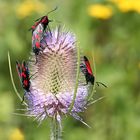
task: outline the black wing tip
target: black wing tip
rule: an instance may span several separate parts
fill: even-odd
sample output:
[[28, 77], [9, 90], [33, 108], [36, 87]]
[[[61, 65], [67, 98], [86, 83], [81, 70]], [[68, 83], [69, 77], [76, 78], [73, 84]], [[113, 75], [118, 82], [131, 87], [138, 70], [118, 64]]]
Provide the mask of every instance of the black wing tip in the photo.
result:
[[25, 66], [27, 70], [28, 68], [28, 60], [27, 63], [24, 59], [23, 62], [22, 62], [24, 66], [24, 68]]
[[22, 63], [25, 67], [27, 64], [25, 60], [24, 59]]
[[88, 61], [88, 59], [85, 55], [84, 57], [84, 60], [87, 61]]
[[17, 66], [19, 63], [19, 61], [17, 59], [16, 62]]

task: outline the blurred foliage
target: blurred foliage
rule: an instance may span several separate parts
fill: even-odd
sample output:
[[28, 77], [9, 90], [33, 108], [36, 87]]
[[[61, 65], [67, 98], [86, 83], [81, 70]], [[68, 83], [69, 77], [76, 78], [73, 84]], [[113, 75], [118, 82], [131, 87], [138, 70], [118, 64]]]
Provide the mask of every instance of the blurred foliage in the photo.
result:
[[[3, 140], [24, 140], [22, 139], [31, 140], [42, 140], [49, 139], [49, 121], [44, 122], [40, 127], [37, 127], [37, 123], [32, 120], [25, 117], [13, 115], [12, 113], [18, 111], [15, 109], [24, 108], [14, 93], [10, 79], [8, 67], [7, 52], [9, 51], [12, 58], [12, 67], [15, 81], [19, 91], [20, 91], [23, 96], [23, 92], [15, 69], [15, 60], [28, 60], [31, 48], [31, 32], [28, 31], [35, 19], [45, 14], [49, 11], [58, 6], [58, 10], [50, 14], [49, 17], [55, 21], [50, 24], [51, 29], [52, 28], [59, 24], [64, 25], [76, 33], [81, 49], [83, 49], [83, 53], [88, 56], [91, 62], [93, 53], [95, 58], [97, 71], [96, 79], [108, 85], [107, 89], [101, 87], [97, 87], [96, 99], [101, 96], [107, 96], [103, 100], [98, 102], [90, 107], [83, 115], [84, 120], [93, 128], [90, 129], [73, 119], [68, 117], [63, 120], [64, 128], [64, 139], [69, 140], [140, 140], [140, 60], [140, 0], [73, 0], [69, 1], [61, 0], [48, 1], [44, 0], [0, 0], [0, 7], [1, 10], [0, 15], [1, 19], [0, 26], [0, 92], [0, 139]], [[110, 16], [106, 16], [106, 12], [109, 7]]]

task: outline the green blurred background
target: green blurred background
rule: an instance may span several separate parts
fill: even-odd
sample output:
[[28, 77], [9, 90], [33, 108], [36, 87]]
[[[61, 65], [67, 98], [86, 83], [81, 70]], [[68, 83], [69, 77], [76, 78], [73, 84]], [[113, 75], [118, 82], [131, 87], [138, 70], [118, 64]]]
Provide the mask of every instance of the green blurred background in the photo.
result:
[[36, 122], [26, 117], [13, 115], [12, 112], [20, 112], [15, 109], [24, 108], [14, 92], [10, 78], [8, 66], [7, 53], [9, 50], [12, 61], [12, 68], [15, 82], [18, 89], [23, 94], [15, 67], [15, 60], [28, 60], [31, 48], [31, 34], [28, 30], [36, 19], [58, 6], [58, 10], [50, 14], [49, 17], [55, 21], [50, 24], [51, 29], [58, 25], [65, 25], [68, 30], [74, 31], [77, 37], [84, 54], [88, 56], [91, 62], [93, 53], [96, 61], [96, 75], [97, 81], [101, 81], [106, 84], [109, 88], [97, 87], [96, 97], [105, 96], [107, 97], [89, 107], [87, 111], [83, 115], [84, 120], [93, 128], [90, 129], [79, 122], [70, 117], [63, 119], [63, 135], [65, 140], [140, 140], [140, 0], [68, 0], [70, 1], [60, 0], [51, 2], [48, 0], [0, 0], [0, 49], [0, 140], [44, 140], [49, 139], [50, 126], [49, 121], [45, 121], [39, 128]]

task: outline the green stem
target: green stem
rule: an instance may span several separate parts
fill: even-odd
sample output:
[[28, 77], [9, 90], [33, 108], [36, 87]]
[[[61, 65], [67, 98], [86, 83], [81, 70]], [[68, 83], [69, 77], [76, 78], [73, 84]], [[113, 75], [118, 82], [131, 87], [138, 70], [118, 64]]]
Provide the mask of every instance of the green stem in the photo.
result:
[[50, 140], [62, 140], [62, 129], [61, 122], [58, 122], [56, 118], [56, 115], [53, 119], [52, 117], [51, 126], [51, 135]]
[[76, 82], [74, 90], [74, 94], [71, 105], [70, 104], [69, 113], [70, 113], [74, 105], [74, 104], [76, 97], [78, 86], [79, 80], [80, 66], [80, 51], [78, 45], [77, 48], [77, 58], [78, 56], [77, 61], [77, 71], [76, 78]]

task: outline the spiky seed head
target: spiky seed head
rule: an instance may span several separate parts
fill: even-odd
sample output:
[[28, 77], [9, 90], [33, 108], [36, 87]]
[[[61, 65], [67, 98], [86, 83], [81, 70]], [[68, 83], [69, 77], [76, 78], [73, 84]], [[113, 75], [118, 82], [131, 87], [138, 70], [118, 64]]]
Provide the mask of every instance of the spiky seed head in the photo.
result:
[[31, 59], [38, 59], [37, 60], [37, 63], [31, 61], [30, 64], [30, 70], [31, 75], [35, 75], [31, 78], [31, 83], [30, 92], [26, 93], [26, 100], [28, 105], [27, 110], [27, 114], [35, 117], [40, 122], [44, 119], [48, 117], [52, 117], [56, 116], [58, 121], [61, 121], [61, 118], [63, 114], [69, 114], [81, 121], [83, 120], [78, 116], [78, 113], [83, 111], [85, 109], [87, 101], [86, 102], [87, 94], [87, 86], [83, 85], [80, 84], [78, 87], [76, 96], [72, 110], [69, 113], [69, 109], [73, 99], [76, 80], [77, 66], [77, 42], [76, 38], [74, 34], [70, 32], [67, 32], [63, 29], [59, 27], [54, 30], [50, 32], [46, 32], [41, 42], [41, 45], [43, 49], [44, 47], [43, 51], [38, 54], [36, 58], [36, 56], [32, 56]]

